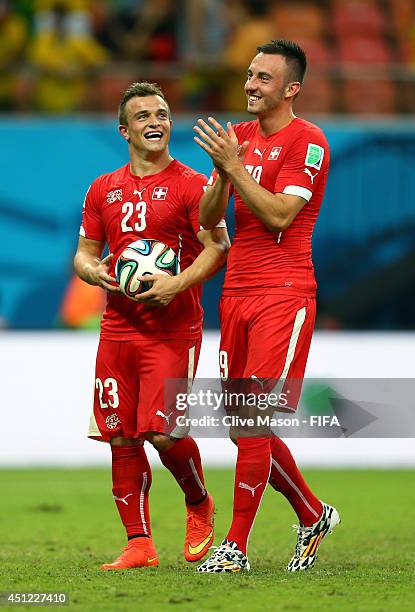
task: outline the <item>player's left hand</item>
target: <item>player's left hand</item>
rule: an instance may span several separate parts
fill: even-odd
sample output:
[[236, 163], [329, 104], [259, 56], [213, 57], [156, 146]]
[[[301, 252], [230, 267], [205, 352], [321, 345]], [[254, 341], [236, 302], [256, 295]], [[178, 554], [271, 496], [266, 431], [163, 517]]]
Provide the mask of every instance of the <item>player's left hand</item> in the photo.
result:
[[136, 277], [141, 281], [153, 283], [151, 288], [147, 291], [139, 295], [136, 299], [137, 302], [156, 307], [160, 307], [167, 306], [172, 301], [179, 291], [179, 285], [177, 279], [177, 277], [164, 275], [147, 275], [140, 277]]
[[211, 126], [202, 119], [197, 120], [198, 125], [193, 128], [198, 135], [194, 137], [195, 142], [209, 154], [218, 170], [222, 169], [225, 173], [230, 172], [235, 165], [240, 165], [249, 142], [245, 142], [240, 146], [231, 122], [228, 121], [226, 131], [213, 117], [209, 117], [208, 120]]

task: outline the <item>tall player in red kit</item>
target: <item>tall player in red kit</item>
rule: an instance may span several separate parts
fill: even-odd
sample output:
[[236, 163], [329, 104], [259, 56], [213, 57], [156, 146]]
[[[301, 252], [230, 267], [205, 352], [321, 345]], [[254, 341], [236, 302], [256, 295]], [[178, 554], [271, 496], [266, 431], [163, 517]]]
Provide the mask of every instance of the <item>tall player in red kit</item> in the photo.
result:
[[[265, 381], [303, 380], [315, 319], [315, 299], [316, 285], [311, 255], [312, 234], [322, 201], [329, 167], [329, 148], [323, 133], [317, 126], [295, 116], [293, 112], [293, 102], [301, 88], [306, 68], [305, 52], [292, 41], [277, 40], [259, 47], [249, 67], [245, 87], [249, 111], [257, 119], [234, 126], [228, 123], [226, 131], [212, 116], [208, 122], [198, 119], [195, 141], [211, 156], [215, 166], [211, 184], [200, 204], [200, 220], [203, 227], [211, 228], [224, 216], [230, 193], [235, 195], [235, 238], [229, 254], [226, 276], [220, 306], [221, 330], [220, 361], [222, 379], [246, 379], [264, 386]], [[287, 568], [290, 572], [304, 570], [313, 566], [321, 540], [340, 522], [337, 510], [317, 498], [307, 485], [285, 443], [276, 436], [254, 435], [233, 435], [238, 448], [235, 478], [233, 520], [225, 540], [197, 570], [204, 572], [232, 572], [250, 569], [247, 554], [248, 538], [267, 483], [285, 496], [298, 516], [297, 546]], [[290, 410], [296, 410], [300, 391], [290, 394]]]
[[[224, 263], [229, 245], [225, 224], [222, 220], [212, 230], [204, 231], [199, 224], [199, 203], [208, 179], [170, 157], [168, 146], [171, 126], [170, 109], [160, 88], [151, 83], [134, 83], [124, 92], [119, 109], [119, 131], [128, 143], [130, 162], [118, 170], [99, 177], [93, 182], [86, 195], [78, 248], [74, 262], [76, 272], [87, 283], [102, 286], [108, 293], [107, 305], [103, 317], [96, 364], [94, 407], [88, 436], [111, 443], [113, 495], [129, 541], [118, 559], [101, 567], [106, 570], [158, 565], [158, 558], [151, 534], [148, 498], [151, 481], [151, 470], [144, 449], [144, 440], [150, 441], [159, 453], [161, 461], [171, 472], [184, 492], [187, 512], [185, 558], [189, 561], [199, 561], [206, 553], [213, 540], [213, 500], [206, 490], [199, 451], [194, 439], [175, 429], [172, 436], [164, 433], [169, 414], [165, 405], [164, 390], [166, 378], [193, 380], [199, 357], [203, 311], [200, 302], [200, 283], [211, 275]], [[176, 276], [146, 276], [146, 281], [153, 281], [152, 287], [135, 301], [122, 295], [114, 277], [114, 263], [125, 247], [139, 238], [154, 239], [166, 243], [179, 256], [181, 272]], [[101, 259], [105, 244], [109, 244], [109, 255]]]

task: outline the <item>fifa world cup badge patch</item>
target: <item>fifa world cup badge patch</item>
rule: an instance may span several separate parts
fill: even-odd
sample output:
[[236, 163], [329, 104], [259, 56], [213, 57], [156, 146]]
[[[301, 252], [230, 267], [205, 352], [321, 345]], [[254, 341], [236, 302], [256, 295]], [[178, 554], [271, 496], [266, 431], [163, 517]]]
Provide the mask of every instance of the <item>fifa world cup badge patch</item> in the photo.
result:
[[316, 169], [320, 171], [324, 155], [324, 151], [323, 147], [312, 143], [308, 143], [308, 147], [305, 160], [305, 165]]

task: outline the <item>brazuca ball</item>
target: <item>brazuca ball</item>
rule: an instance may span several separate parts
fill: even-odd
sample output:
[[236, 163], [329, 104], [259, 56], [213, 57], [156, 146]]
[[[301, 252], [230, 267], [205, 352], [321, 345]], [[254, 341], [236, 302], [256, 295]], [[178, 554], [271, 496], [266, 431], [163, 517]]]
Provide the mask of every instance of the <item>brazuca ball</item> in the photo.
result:
[[164, 274], [172, 277], [178, 273], [178, 259], [176, 254], [170, 247], [163, 243], [156, 240], [148, 239], [141, 239], [132, 243], [126, 247], [118, 258], [115, 267], [115, 272], [116, 278], [124, 295], [134, 300], [142, 293], [150, 289], [152, 283], [147, 283], [138, 279], [141, 276], [157, 274]]

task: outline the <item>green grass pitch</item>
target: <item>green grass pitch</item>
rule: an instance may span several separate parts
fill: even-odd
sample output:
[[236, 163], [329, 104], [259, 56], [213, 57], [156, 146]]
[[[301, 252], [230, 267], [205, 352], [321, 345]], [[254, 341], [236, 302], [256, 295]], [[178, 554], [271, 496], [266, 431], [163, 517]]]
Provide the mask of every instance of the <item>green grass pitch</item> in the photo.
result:
[[[194, 566], [186, 563], [182, 556], [185, 515], [182, 495], [170, 474], [163, 470], [154, 470], [151, 498], [153, 533], [160, 559], [161, 567], [115, 572], [101, 572], [99, 566], [117, 556], [125, 542], [112, 497], [109, 470], [0, 470], [0, 591], [68, 591], [70, 600], [69, 609], [84, 611], [175, 610], [180, 611], [231, 610], [367, 611], [411, 611], [415, 609], [414, 535], [415, 471], [373, 471], [312, 470], [305, 473], [316, 492], [339, 509], [343, 522], [323, 543], [316, 566], [309, 573], [287, 574], [284, 570], [294, 548], [295, 534], [291, 526], [297, 520], [284, 498], [268, 488], [250, 540], [251, 573], [239, 575], [197, 575]], [[216, 498], [217, 543], [225, 533], [230, 521], [233, 475], [231, 470], [208, 470], [207, 484]]]

